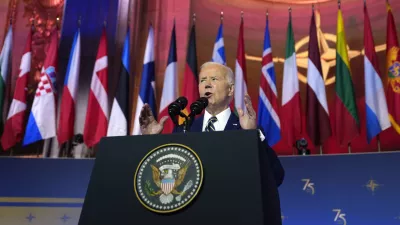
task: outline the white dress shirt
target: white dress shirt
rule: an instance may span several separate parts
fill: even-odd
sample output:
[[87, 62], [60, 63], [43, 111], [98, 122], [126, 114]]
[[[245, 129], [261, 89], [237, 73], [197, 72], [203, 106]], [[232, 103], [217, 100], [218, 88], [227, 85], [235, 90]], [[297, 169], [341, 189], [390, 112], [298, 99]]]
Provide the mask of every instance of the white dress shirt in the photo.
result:
[[[216, 115], [217, 120], [218, 121], [214, 122], [215, 131], [224, 131], [224, 130], [229, 119], [231, 114], [231, 111], [229, 107], [228, 108]], [[209, 120], [212, 116], [206, 109], [205, 111], [203, 123], [202, 130], [204, 132]]]
[[[230, 108], [228, 106], [228, 108], [216, 115], [217, 121], [213, 124], [215, 128], [215, 131], [224, 131], [224, 130], [229, 119], [232, 113]], [[202, 128], [202, 132], [204, 132], [209, 120], [212, 116], [207, 110], [205, 110]], [[260, 137], [261, 141], [264, 141], [265, 137], [261, 131], [259, 130]]]

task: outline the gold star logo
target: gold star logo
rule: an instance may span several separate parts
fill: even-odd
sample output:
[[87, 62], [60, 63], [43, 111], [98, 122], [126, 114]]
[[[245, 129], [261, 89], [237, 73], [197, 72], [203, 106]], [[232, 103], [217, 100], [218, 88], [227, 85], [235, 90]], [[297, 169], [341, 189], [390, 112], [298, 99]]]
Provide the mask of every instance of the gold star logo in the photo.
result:
[[[334, 71], [330, 73], [332, 67], [333, 69], [336, 65], [336, 51], [335, 47], [337, 38], [335, 34], [323, 33], [321, 27], [320, 14], [317, 9], [315, 12], [316, 25], [317, 29], [318, 43], [321, 54], [321, 59], [322, 75], [326, 86], [333, 84], [335, 82], [335, 78]], [[308, 50], [300, 51], [301, 49], [305, 49], [309, 41], [309, 36], [306, 36], [296, 43], [295, 46], [297, 66], [303, 70], [307, 70], [308, 66]], [[349, 61], [359, 56], [364, 55], [364, 49], [360, 50], [351, 50], [349, 46], [347, 46], [348, 52]], [[307, 82], [307, 76], [300, 71], [298, 73], [298, 79], [302, 82], [306, 84]], [[386, 51], [386, 44], [375, 46], [375, 52]], [[246, 59], [256, 61], [262, 61], [262, 57], [251, 56], [246, 54]], [[274, 63], [284, 63], [285, 59], [283, 58], [276, 57], [273, 59]]]
[[377, 181], [372, 179], [372, 178], [366, 183], [365, 187], [369, 190], [374, 194], [375, 192], [378, 188], [379, 187], [384, 185], [377, 183]]

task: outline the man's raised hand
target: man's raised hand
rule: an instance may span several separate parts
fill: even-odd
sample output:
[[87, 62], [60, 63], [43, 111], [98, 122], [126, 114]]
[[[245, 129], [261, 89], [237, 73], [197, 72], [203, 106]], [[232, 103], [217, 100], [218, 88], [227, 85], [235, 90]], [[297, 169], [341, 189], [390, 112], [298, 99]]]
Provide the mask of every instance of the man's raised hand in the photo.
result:
[[142, 108], [139, 118], [140, 129], [142, 134], [157, 134], [161, 133], [164, 127], [165, 122], [168, 118], [168, 116], [164, 116], [164, 117], [160, 119], [160, 122], [157, 122], [154, 117], [151, 109], [149, 105], [146, 102]]

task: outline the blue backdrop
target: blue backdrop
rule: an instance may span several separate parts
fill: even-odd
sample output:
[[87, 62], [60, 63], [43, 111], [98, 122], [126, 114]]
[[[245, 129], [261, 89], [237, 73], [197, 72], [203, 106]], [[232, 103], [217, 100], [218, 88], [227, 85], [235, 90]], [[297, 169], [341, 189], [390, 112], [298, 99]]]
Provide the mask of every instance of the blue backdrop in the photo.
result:
[[[400, 224], [400, 152], [395, 153], [363, 154], [324, 156], [304, 156], [280, 157], [286, 171], [286, 175], [283, 185], [279, 188], [281, 200], [283, 225], [334, 225], [338, 224], [357, 225], [392, 225]], [[0, 224], [16, 225], [21, 224], [38, 224], [45, 225], [66, 224], [77, 225], [82, 205], [94, 160], [88, 159], [42, 159], [0, 158]]]

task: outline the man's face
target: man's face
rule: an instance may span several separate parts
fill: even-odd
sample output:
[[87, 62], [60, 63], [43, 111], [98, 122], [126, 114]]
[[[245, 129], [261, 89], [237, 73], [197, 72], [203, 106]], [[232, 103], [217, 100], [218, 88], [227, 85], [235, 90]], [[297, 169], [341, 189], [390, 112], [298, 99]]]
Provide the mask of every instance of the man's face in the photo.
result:
[[221, 65], [209, 65], [201, 69], [199, 76], [199, 91], [200, 97], [204, 97], [208, 98], [208, 102], [209, 106], [216, 107], [222, 107], [229, 104], [231, 95], [233, 97], [233, 85], [228, 82], [227, 75], [228, 70]]

